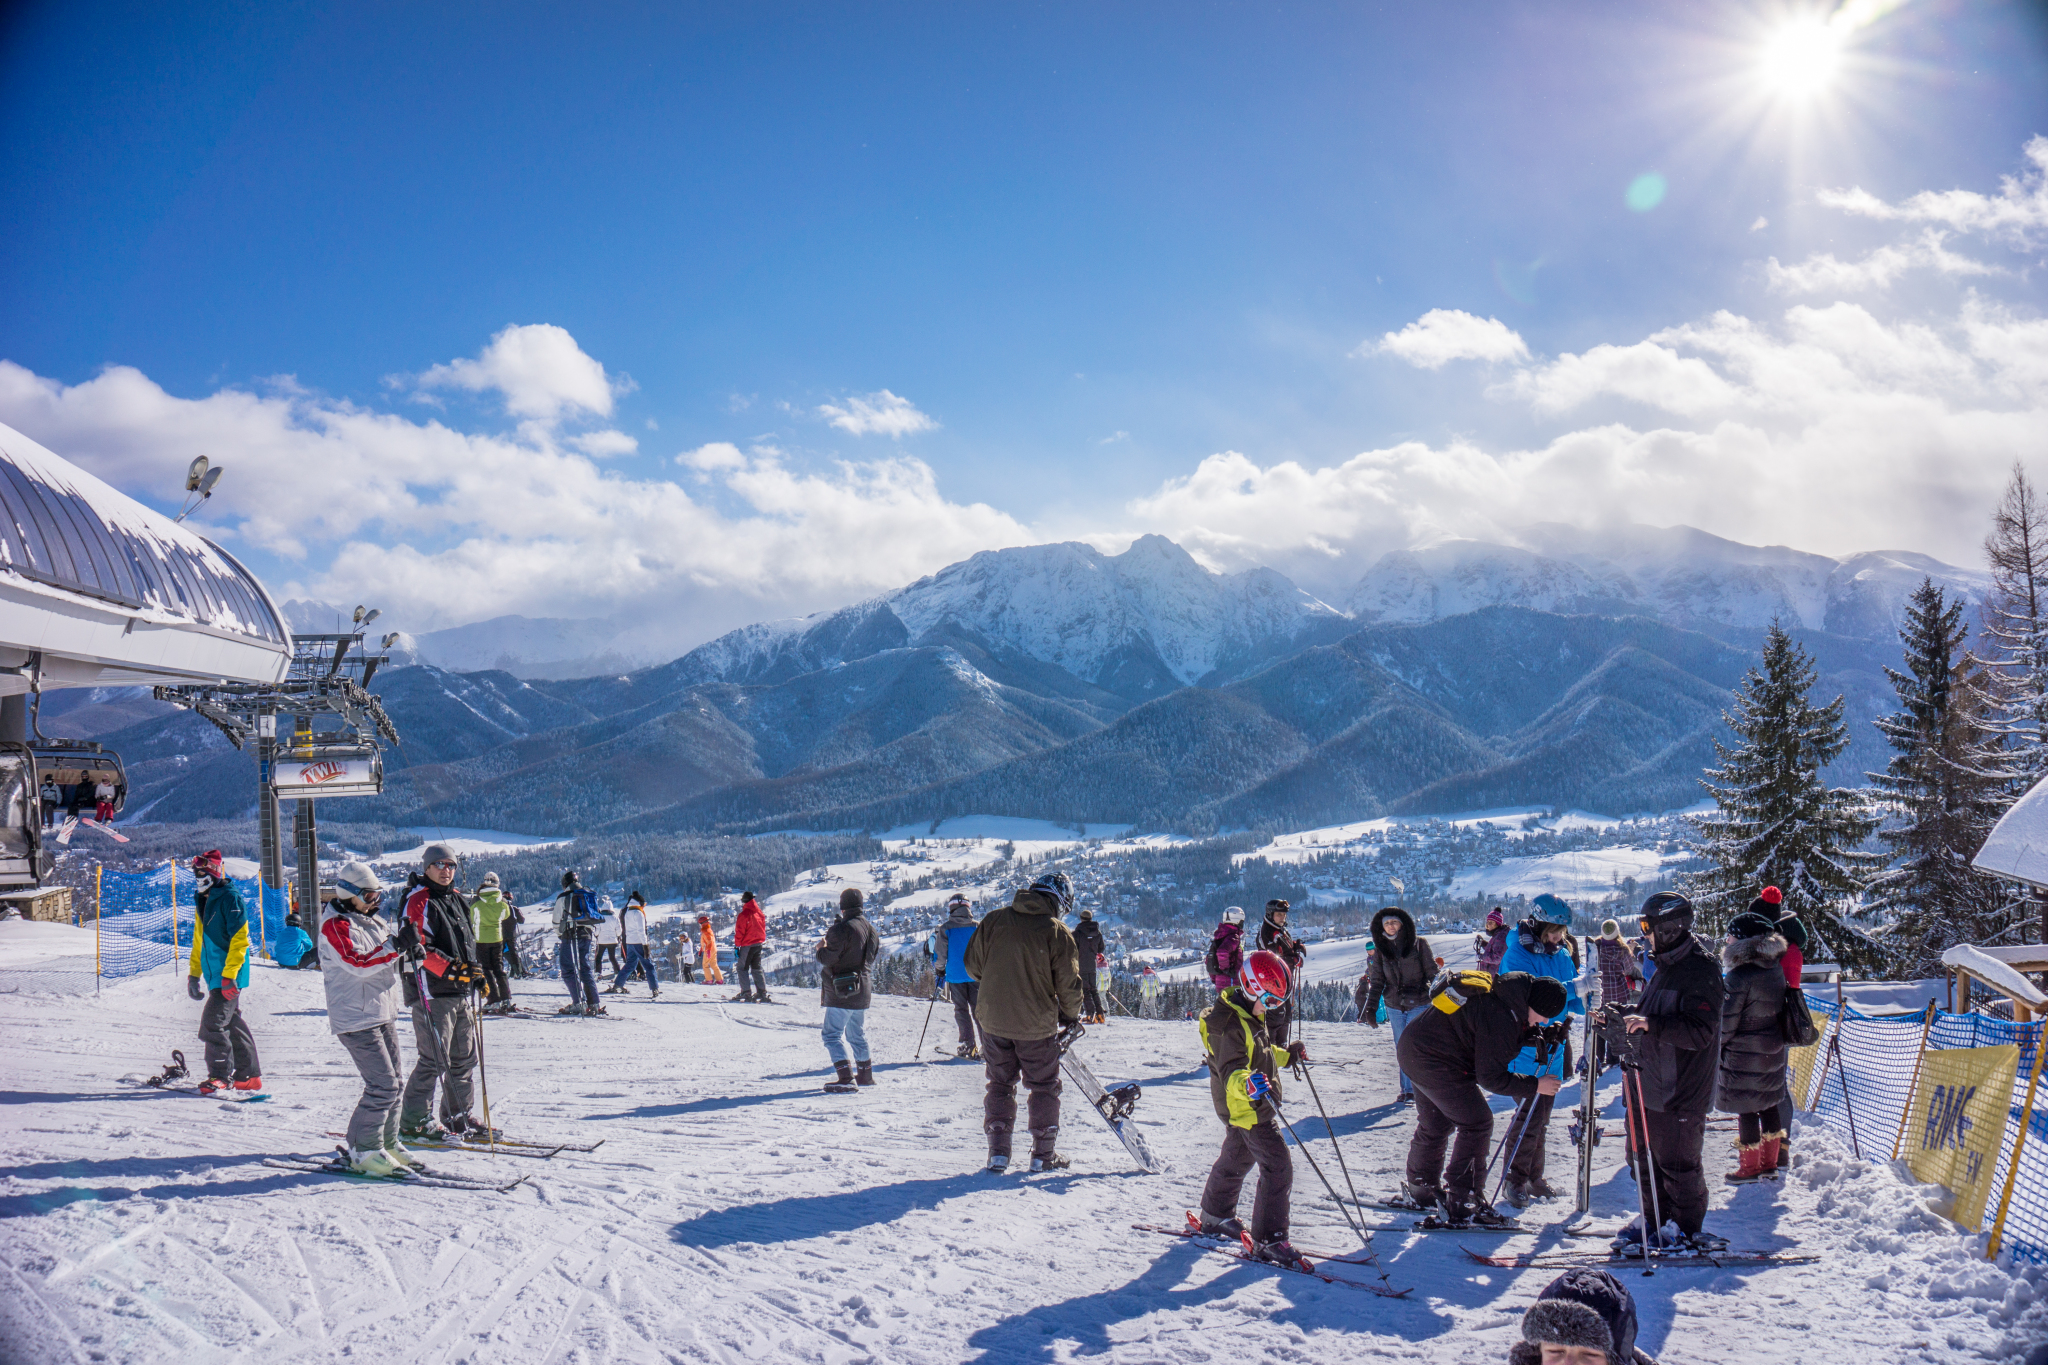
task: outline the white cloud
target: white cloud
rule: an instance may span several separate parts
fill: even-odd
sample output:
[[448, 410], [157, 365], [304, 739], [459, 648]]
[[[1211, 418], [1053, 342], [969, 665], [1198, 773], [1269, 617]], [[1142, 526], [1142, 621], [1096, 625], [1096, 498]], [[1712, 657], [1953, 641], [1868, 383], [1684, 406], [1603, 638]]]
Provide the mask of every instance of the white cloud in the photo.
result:
[[2002, 273], [1997, 267], [1946, 249], [1944, 233], [1929, 229], [1914, 243], [1881, 246], [1859, 260], [1842, 261], [1830, 253], [1816, 254], [1799, 263], [1785, 267], [1774, 256], [1767, 261], [1766, 274], [1771, 288], [1788, 293], [1865, 292], [1885, 289], [1909, 269], [1926, 267], [1951, 276], [1982, 276]]
[[1473, 359], [1496, 361], [1527, 359], [1529, 352], [1521, 336], [1493, 317], [1483, 319], [1459, 310], [1435, 309], [1396, 332], [1385, 333], [1377, 342], [1365, 342], [1352, 354], [1362, 356], [1378, 353], [1391, 354], [1417, 367], [1435, 370], [1454, 360]]
[[1768, 220], [1765, 216], [1759, 215], [1750, 226], [1749, 231], [1754, 232], [1761, 231], [1768, 227]]
[[478, 357], [435, 365], [411, 381], [421, 390], [456, 388], [475, 392], [496, 391], [502, 394], [510, 415], [552, 423], [572, 410], [608, 418], [613, 410], [615, 386], [600, 363], [585, 353], [565, 329], [550, 324], [512, 325], [495, 335]]
[[848, 397], [843, 405], [823, 404], [817, 410], [819, 416], [829, 419], [830, 425], [857, 436], [879, 434], [896, 438], [937, 428], [938, 423], [913, 405], [910, 401], [885, 389], [870, 394]]
[[1967, 190], [1923, 191], [1898, 204], [1889, 204], [1860, 188], [1822, 190], [1818, 196], [1821, 203], [1856, 215], [1883, 220], [1938, 223], [1961, 231], [2008, 238], [2022, 244], [2033, 242], [2035, 230], [2048, 228], [2048, 136], [2035, 136], [2025, 145], [2024, 154], [2031, 167], [2017, 176], [2002, 177], [2000, 192], [1994, 196]]

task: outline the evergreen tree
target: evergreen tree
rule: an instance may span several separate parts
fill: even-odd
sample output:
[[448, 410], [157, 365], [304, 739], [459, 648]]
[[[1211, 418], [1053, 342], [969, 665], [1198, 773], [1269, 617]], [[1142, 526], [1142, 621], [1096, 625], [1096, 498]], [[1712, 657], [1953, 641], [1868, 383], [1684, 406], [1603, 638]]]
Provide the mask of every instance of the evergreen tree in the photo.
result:
[[1911, 598], [1901, 631], [1907, 671], [1887, 670], [1902, 708], [1876, 724], [1896, 752], [1884, 773], [1869, 775], [1899, 816], [1878, 835], [1893, 851], [1893, 866], [1870, 885], [1871, 908], [1892, 916], [1884, 935], [1897, 968], [1914, 977], [1938, 974], [1940, 953], [1956, 943], [1989, 943], [2011, 930], [2018, 920], [2016, 899], [2003, 885], [1972, 868], [1971, 861], [2006, 805], [2012, 775], [1999, 766], [1984, 766], [1986, 753], [1995, 754], [1993, 708], [1982, 665], [1965, 647], [1964, 600], [1947, 600], [1943, 590], [1927, 579]]
[[1994, 705], [1989, 741], [1981, 764], [2000, 767], [2011, 775], [2006, 797], [2011, 802], [2048, 773], [2048, 509], [2017, 461], [1984, 544], [1993, 587], [1983, 605], [1989, 689]]
[[1681, 886], [1700, 909], [1703, 926], [1715, 935], [1767, 885], [1780, 886], [1786, 908], [1801, 917], [1812, 937], [1806, 956], [1867, 970], [1882, 964], [1880, 947], [1848, 920], [1880, 858], [1859, 848], [1877, 826], [1877, 819], [1860, 793], [1825, 787], [1819, 773], [1849, 744], [1842, 697], [1817, 707], [1807, 697], [1817, 674], [1810, 658], [1775, 620], [1766, 634], [1760, 667], [1751, 670], [1736, 691], [1734, 708], [1723, 716], [1739, 742], [1732, 748], [1715, 741], [1720, 765], [1701, 779], [1717, 808], [1693, 820], [1706, 870], [1685, 876]]

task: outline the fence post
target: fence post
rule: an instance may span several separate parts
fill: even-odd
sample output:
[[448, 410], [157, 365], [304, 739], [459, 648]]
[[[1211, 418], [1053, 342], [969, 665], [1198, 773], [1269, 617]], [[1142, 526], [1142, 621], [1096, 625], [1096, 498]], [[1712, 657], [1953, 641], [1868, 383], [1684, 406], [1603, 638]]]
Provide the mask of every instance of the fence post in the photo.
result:
[[95, 867], [95, 991], [96, 997], [100, 992], [100, 983], [102, 975], [101, 932], [102, 915], [101, 896], [101, 882], [103, 871], [103, 864]]
[[1922, 1033], [1920, 1037], [1915, 1063], [1890, 1160], [1896, 1161], [1902, 1148], [1903, 1136], [1910, 1120], [1918, 1079], [1923, 1065], [1927, 1039], [1935, 1012], [1935, 1004], [1930, 999], [1924, 1013]]
[[2044, 1045], [2048, 1045], [2048, 1023], [2038, 1025], [2034, 1042], [2035, 1058], [2022, 1111], [2020, 1129], [2016, 1135], [2006, 1180], [1987, 1247], [1987, 1260], [1994, 1260], [2001, 1246], [2003, 1228], [2021, 1160], [2034, 1106], [2037, 1088], [2042, 1068]]

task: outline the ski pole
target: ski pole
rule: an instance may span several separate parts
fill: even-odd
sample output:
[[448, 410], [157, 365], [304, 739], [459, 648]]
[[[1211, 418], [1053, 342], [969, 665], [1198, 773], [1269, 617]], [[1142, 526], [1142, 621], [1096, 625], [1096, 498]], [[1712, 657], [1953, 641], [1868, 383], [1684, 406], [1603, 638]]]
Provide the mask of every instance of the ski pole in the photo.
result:
[[1309, 1065], [1305, 1062], [1298, 1068], [1308, 1086], [1327, 1129], [1342, 1172], [1345, 1176], [1353, 1204], [1359, 1205], [1354, 1183], [1348, 1172], [1348, 1166], [1345, 1162], [1332, 1124], [1315, 1085]]
[[1351, 1229], [1369, 1248], [1372, 1237], [1353, 1216], [1352, 1212], [1324, 1174], [1312, 1154], [1296, 1133], [1277, 1101], [1273, 1108], [1295, 1145], [1300, 1150], [1327, 1190]]
[[1517, 1105], [1508, 1127], [1503, 1130], [1501, 1138], [1495, 1146], [1480, 1180], [1477, 1188], [1483, 1190], [1492, 1173], [1493, 1169], [1516, 1126], [1522, 1119], [1523, 1110], [1527, 1102], [1522, 1100]]
[[[1642, 1243], [1643, 1275], [1648, 1276], [1655, 1274], [1650, 1262], [1650, 1238], [1653, 1234], [1649, 1222], [1655, 1202], [1654, 1174], [1646, 1174], [1649, 1168], [1646, 1113], [1642, 1115], [1637, 1102], [1640, 1098], [1639, 1077], [1624, 1065], [1624, 1112], [1628, 1127], [1628, 1140], [1635, 1154], [1634, 1166], [1639, 1188], [1639, 1204], [1645, 1224]], [[1630, 1087], [1632, 1076], [1637, 1082], [1632, 1098]], [[1661, 1234], [1661, 1217], [1656, 1222], [1656, 1233]]]
[[928, 1006], [927, 1015], [918, 1041], [915, 1055], [922, 1061], [922, 1047], [936, 1003], [938, 997], [936, 992]]
[[[1513, 1145], [1508, 1151], [1507, 1160], [1502, 1165], [1499, 1179], [1495, 1186], [1493, 1202], [1497, 1201], [1508, 1177], [1533, 1118], [1534, 1109], [1538, 1101], [1538, 1097], [1533, 1097], [1519, 1108], [1522, 1116], [1520, 1126]], [[1503, 1135], [1504, 1145], [1507, 1137]]]
[[475, 996], [472, 991], [468, 997], [477, 1052], [479, 1082], [483, 1097], [484, 1119], [487, 1135], [487, 1145], [495, 1151], [495, 1132], [491, 1118], [487, 1070], [481, 1024], [481, 1013], [476, 1005]]

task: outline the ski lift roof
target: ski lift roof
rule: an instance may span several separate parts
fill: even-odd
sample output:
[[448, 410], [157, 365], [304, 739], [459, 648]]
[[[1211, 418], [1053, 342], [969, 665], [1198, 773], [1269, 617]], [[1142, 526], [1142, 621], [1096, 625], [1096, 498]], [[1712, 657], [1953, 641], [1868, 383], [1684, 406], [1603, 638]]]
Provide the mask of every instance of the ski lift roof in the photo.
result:
[[0, 424], [0, 665], [21, 671], [0, 677], [0, 694], [26, 692], [35, 673], [43, 687], [216, 680], [269, 683], [281, 680], [289, 666], [292, 640], [281, 614], [261, 583], [232, 556], [194, 532], [134, 500], [10, 427]]
[[2048, 779], [2033, 787], [2016, 802], [1996, 824], [1973, 860], [1973, 865], [1983, 871], [2039, 887], [2048, 887]]

